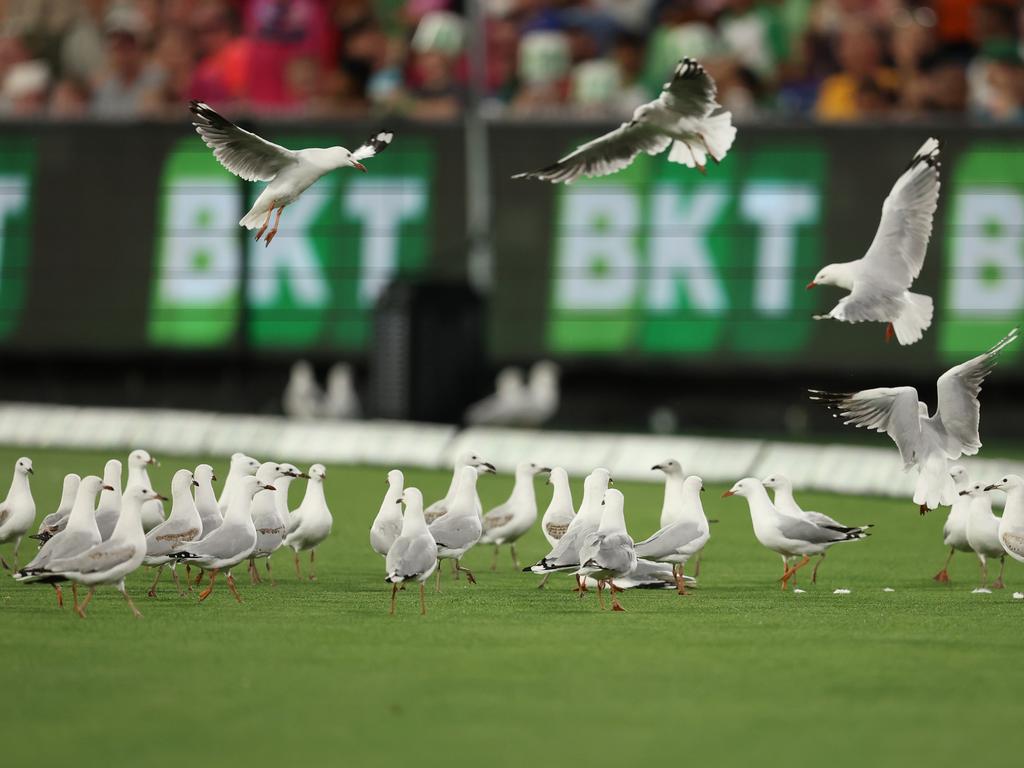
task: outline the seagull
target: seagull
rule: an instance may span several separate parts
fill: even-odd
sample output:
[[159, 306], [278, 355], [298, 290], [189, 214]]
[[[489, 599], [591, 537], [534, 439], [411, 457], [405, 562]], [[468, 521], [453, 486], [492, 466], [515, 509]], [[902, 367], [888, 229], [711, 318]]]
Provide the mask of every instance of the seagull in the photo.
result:
[[[14, 570], [19, 569], [19, 553], [21, 540], [35, 523], [36, 509], [30, 486], [28, 475], [34, 474], [32, 461], [27, 457], [21, 457], [16, 461], [12, 481], [7, 496], [0, 504], [0, 545], [14, 540]], [[6, 570], [12, 570], [7, 562], [0, 555], [0, 564]]]
[[917, 342], [932, 322], [933, 302], [929, 296], [909, 292], [909, 288], [920, 273], [923, 266], [939, 196], [939, 141], [930, 137], [916, 153], [907, 169], [898, 179], [883, 204], [881, 220], [874, 239], [865, 255], [860, 259], [850, 262], [830, 264], [822, 268], [806, 288], [811, 289], [819, 285], [831, 285], [850, 291], [827, 315], [816, 315], [815, 319], [833, 319], [853, 323], [870, 321], [886, 323], [886, 341], [894, 335], [902, 346]]
[[[448, 490], [444, 498], [429, 505], [425, 511], [425, 518], [428, 525], [446, 513], [456, 493], [460, 476], [461, 469], [465, 466], [475, 467], [481, 473], [495, 473], [495, 467], [473, 452], [464, 452], [459, 455], [453, 465], [453, 473]], [[477, 513], [482, 517], [482, 505], [477, 495], [475, 502]]]
[[234, 453], [231, 458], [228, 473], [218, 501], [218, 506], [222, 516], [226, 513], [235, 487], [243, 477], [255, 475], [260, 466], [259, 461], [242, 453]]
[[328, 371], [326, 382], [326, 386], [321, 405], [322, 416], [329, 419], [358, 419], [362, 413], [360, 401], [354, 385], [354, 376], [352, 368], [349, 364], [340, 362], [334, 364]]
[[719, 164], [732, 145], [736, 134], [729, 111], [715, 112], [721, 108], [716, 99], [717, 88], [713, 80], [696, 60], [685, 57], [677, 64], [671, 81], [665, 84], [658, 98], [637, 108], [631, 120], [612, 131], [579, 147], [556, 163], [536, 171], [518, 174], [512, 178], [530, 178], [569, 183], [581, 177], [605, 176], [627, 168], [642, 151], [652, 156], [660, 154], [673, 145], [667, 160], [698, 169], [704, 174], [708, 158]]
[[[554, 547], [564, 535], [575, 517], [575, 513], [571, 490], [566, 470], [561, 467], [553, 467], [550, 472], [546, 483], [553, 487], [552, 497], [541, 521], [541, 530], [550, 547]], [[545, 574], [537, 588], [543, 588], [550, 577], [550, 572]]]
[[195, 482], [195, 504], [202, 523], [202, 536], [206, 536], [222, 524], [223, 517], [217, 503], [216, 495], [212, 484], [217, 478], [212, 466], [208, 464], [198, 464], [195, 469], [193, 475]]
[[[617, 577], [612, 580], [618, 590], [637, 589], [670, 589], [677, 590], [677, 575], [671, 564], [656, 562], [638, 557], [637, 566], [624, 577]], [[588, 576], [583, 583], [588, 587], [597, 587], [598, 581]], [[683, 581], [689, 586], [694, 587], [697, 580], [689, 576], [682, 576]]]
[[[819, 512], [803, 510], [795, 500], [792, 483], [789, 478], [781, 474], [772, 474], [763, 479], [762, 483], [765, 487], [774, 489], [774, 505], [780, 513], [805, 520], [814, 524], [844, 533], [855, 532], [865, 532], [874, 525], [868, 524], [860, 526], [847, 526], [824, 514]], [[826, 556], [826, 552], [822, 551], [812, 571], [812, 583], [816, 583], [816, 577], [819, 566]]]
[[682, 482], [680, 505], [682, 513], [647, 539], [636, 543], [636, 556], [653, 561], [672, 564], [678, 595], [688, 595], [685, 587], [684, 572], [686, 562], [703, 549], [710, 537], [710, 530], [699, 496], [704, 490], [703, 480], [699, 476], [691, 475]]
[[[755, 478], [749, 477], [738, 481], [730, 490], [723, 492], [723, 498], [738, 495], [746, 498], [748, 505], [755, 536], [762, 545], [780, 555], [784, 564], [784, 572], [781, 578], [781, 588], [785, 590], [790, 579], [795, 577], [796, 572], [810, 561], [811, 556], [823, 553], [828, 547], [840, 542], [860, 540], [869, 535], [858, 530], [846, 533], [779, 512], [772, 503], [762, 483]], [[802, 556], [797, 566], [789, 567], [789, 557]]]
[[[136, 449], [129, 454], [128, 461], [128, 482], [126, 487], [134, 484], [146, 488], [152, 488], [153, 486], [148, 475], [148, 467], [160, 465], [146, 450]], [[165, 517], [162, 503], [157, 498], [143, 505], [142, 514], [143, 529], [147, 532], [156, 526], [164, 522]]]
[[308, 550], [310, 554], [310, 571], [309, 580], [316, 581], [315, 560], [315, 548], [329, 536], [332, 530], [333, 518], [327, 505], [323, 485], [326, 475], [326, 468], [321, 464], [313, 464], [307, 473], [308, 479], [306, 490], [300, 506], [292, 513], [286, 537], [283, 542], [283, 546], [293, 548], [296, 574], [301, 579], [299, 552]]
[[189, 543], [172, 553], [171, 557], [178, 561], [192, 562], [211, 572], [209, 584], [199, 595], [199, 602], [203, 601], [212, 593], [216, 579], [221, 570], [227, 570], [227, 585], [238, 603], [242, 602], [231, 572], [232, 568], [248, 558], [256, 544], [257, 533], [250, 512], [252, 501], [256, 494], [265, 490], [274, 490], [273, 486], [266, 485], [253, 476], [247, 475], [238, 480], [222, 525], [198, 541]]
[[162, 500], [161, 496], [153, 490], [134, 485], [124, 492], [122, 509], [113, 532], [109, 538], [84, 551], [72, 556], [51, 560], [41, 572], [89, 587], [89, 591], [83, 603], [78, 604], [76, 588], [74, 609], [82, 619], [86, 617], [85, 610], [94, 595], [97, 586], [114, 585], [123, 596], [136, 618], [141, 618], [141, 614], [137, 609], [126, 591], [125, 578], [142, 564], [146, 553], [146, 541], [141, 519], [141, 511], [144, 503], [153, 499]]
[[[267, 233], [265, 242], [268, 246], [277, 233], [282, 211], [323, 175], [338, 168], [350, 167], [367, 172], [361, 161], [372, 157], [386, 149], [393, 139], [393, 132], [380, 131], [352, 152], [339, 146], [292, 151], [268, 141], [231, 123], [203, 102], [191, 101], [190, 107], [196, 131], [223, 167], [245, 181], [265, 181], [270, 182], [262, 191], [251, 209], [238, 224], [250, 230], [259, 227], [256, 240]], [[267, 232], [270, 216], [276, 208], [277, 214], [273, 227]]]
[[529, 396], [523, 371], [516, 367], [507, 367], [498, 372], [495, 381], [495, 392], [468, 406], [464, 415], [464, 421], [471, 425], [506, 426], [515, 423], [520, 413], [525, 409]]
[[1020, 476], [1011, 474], [986, 487], [985, 491], [998, 490], [1004, 491], [1007, 497], [1002, 517], [999, 520], [998, 533], [999, 539], [1006, 553], [1016, 560], [1024, 563], [1024, 480]]
[[[279, 519], [285, 522], [285, 535], [292, 524], [292, 514], [289, 504], [289, 491], [292, 483], [296, 478], [309, 479], [308, 473], [303, 472], [293, 465], [289, 464], [285, 464], [281, 466], [287, 469], [287, 473], [278, 478], [275, 482], [276, 490], [272, 493], [277, 514]], [[271, 556], [267, 556], [265, 560], [266, 571], [272, 586], [276, 586], [276, 582], [271, 574]], [[277, 548], [278, 549], [284, 546], [284, 537]]]
[[916, 465], [920, 471], [913, 498], [922, 514], [941, 505], [951, 505], [956, 497], [954, 483], [948, 468], [949, 461], [976, 454], [982, 445], [979, 434], [980, 404], [978, 398], [983, 380], [997, 363], [1000, 351], [1017, 339], [1019, 329], [1013, 328], [1010, 333], [986, 352], [946, 371], [937, 381], [938, 404], [935, 414], [929, 417], [927, 405], [920, 401], [916, 389], [910, 386], [871, 389], [853, 393], [832, 393], [810, 390], [812, 400], [821, 401], [850, 424], [888, 433], [898, 447], [906, 469]]
[[[1005, 565], [1005, 551], [1000, 541], [999, 531], [1000, 519], [993, 514], [991, 500], [987, 485], [983, 483], [973, 483], [966, 489], [960, 492], [960, 496], [968, 496], [970, 500], [966, 526], [966, 537], [971, 548], [976, 554], [979, 561], [981, 580], [980, 589], [1004, 589], [1003, 572]], [[998, 578], [988, 587], [988, 558], [999, 558], [1001, 564]]]
[[[652, 471], [659, 470], [665, 473], [665, 488], [659, 528], [663, 528], [683, 517], [693, 520], [699, 519], [693, 515], [693, 509], [688, 509], [684, 503], [683, 484], [686, 476], [680, 463], [674, 459], [668, 459], [658, 464], [653, 466]], [[702, 549], [696, 553], [696, 561], [694, 569], [694, 577], [699, 576], [701, 567]], [[707, 522], [701, 507], [700, 518]], [[678, 570], [673, 563], [673, 572]], [[699, 495], [697, 499], [699, 504]]]
[[[550, 552], [535, 564], [522, 570], [540, 574], [547, 574], [563, 571], [577, 571], [580, 567], [580, 550], [587, 536], [596, 531], [600, 525], [602, 514], [602, 503], [609, 485], [612, 481], [610, 473], [606, 468], [597, 468], [584, 479], [584, 492], [579, 511], [569, 525], [564, 534], [552, 548]], [[584, 591], [584, 584], [577, 576], [577, 590]]]
[[[447, 513], [428, 525], [429, 530], [436, 543], [438, 559], [450, 559], [454, 561], [456, 573], [465, 572], [470, 583], [476, 584], [475, 577], [470, 570], [461, 566], [460, 558], [480, 540], [483, 530], [482, 521], [477, 509], [478, 497], [476, 491], [478, 468], [467, 465], [462, 467], [455, 495], [450, 504]], [[440, 571], [438, 571], [434, 590], [440, 593]], [[483, 471], [494, 471], [487, 465], [482, 467]]]
[[533, 479], [537, 474], [551, 472], [550, 468], [544, 467], [532, 462], [520, 462], [516, 468], [513, 489], [507, 501], [487, 512], [483, 518], [483, 533], [480, 540], [481, 544], [494, 544], [494, 553], [491, 570], [496, 571], [499, 549], [502, 544], [509, 544], [511, 554], [516, 570], [520, 569], [515, 543], [534, 525], [538, 513]]
[[97, 526], [103, 539], [108, 539], [111, 535], [119, 518], [122, 504], [122, 486], [121, 482], [122, 464], [118, 459], [110, 459], [105, 464], [102, 478], [104, 485], [110, 490], [103, 490], [100, 495], [95, 517]]
[[409, 580], [419, 581], [421, 616], [426, 614], [424, 583], [436, 569], [438, 564], [438, 553], [436, 544], [427, 526], [423, 513], [423, 500], [421, 492], [413, 487], [405, 489], [395, 504], [405, 502], [405, 513], [400, 534], [386, 555], [386, 581], [392, 584], [390, 615], [395, 613], [396, 598], [399, 585]]
[[954, 500], [943, 528], [943, 544], [951, 548], [942, 569], [932, 578], [941, 583], [949, 583], [948, 565], [956, 551], [973, 552], [967, 540], [966, 528], [970, 502], [970, 496], [961, 496], [960, 492], [965, 491], [971, 484], [968, 474], [963, 466], [955, 465], [950, 468], [950, 474], [954, 482], [957, 495]]
[[179, 469], [174, 474], [171, 485], [171, 511], [166, 521], [152, 528], [146, 535], [146, 556], [144, 560], [145, 565], [157, 568], [157, 572], [148, 593], [148, 597], [156, 597], [157, 593], [156, 589], [164, 567], [171, 562], [174, 582], [180, 596], [185, 596], [175, 570], [176, 562], [172, 556], [173, 552], [188, 543], [200, 539], [202, 535], [202, 520], [192, 495], [192, 487], [199, 485], [189, 469]]
[[[387, 490], [381, 503], [378, 513], [373, 522], [370, 531], [370, 543], [373, 550], [382, 556], [386, 557], [392, 546], [401, 534], [404, 526], [403, 517], [399, 504], [403, 501], [404, 483], [404, 477], [402, 472], [396, 468], [388, 472], [386, 481]], [[422, 517], [422, 497], [420, 493], [420, 514]]]
[[42, 545], [56, 534], [64, 529], [67, 523], [70, 512], [73, 506], [81, 479], [79, 475], [74, 473], [69, 473], [64, 477], [61, 497], [57, 509], [53, 512], [45, 516], [38, 529], [37, 534], [29, 537], [39, 540]]
[[276, 503], [276, 494], [279, 489], [279, 479], [287, 476], [293, 479], [302, 474], [300, 470], [292, 465], [273, 462], [263, 462], [256, 474], [256, 478], [265, 485], [273, 486], [273, 491], [256, 495], [249, 510], [257, 532], [257, 543], [249, 556], [248, 570], [252, 584], [261, 583], [256, 564], [256, 558], [269, 558], [281, 545], [287, 532], [290, 521], [290, 515], [283, 517], [279, 514], [279, 509]]
[[[96, 476], [87, 476], [75, 483], [75, 496], [64, 528], [44, 542], [34, 559], [14, 575], [15, 580], [25, 583], [39, 582], [51, 584], [55, 590], [59, 607], [63, 607], [63, 596], [60, 583], [63, 579], [48, 574], [43, 570], [51, 561], [76, 556], [99, 544], [102, 540], [95, 522], [95, 505], [97, 496], [104, 487], [100, 478]], [[74, 586], [77, 604], [77, 585]]]
[[636, 568], [638, 559], [633, 542], [626, 529], [624, 518], [624, 498], [621, 492], [610, 488], [605, 494], [601, 519], [598, 529], [586, 537], [580, 550], [580, 567], [577, 573], [580, 577], [592, 577], [598, 580], [597, 590], [600, 606], [604, 608], [602, 590], [604, 582], [610, 586], [612, 611], [624, 611], [615, 594], [620, 590], [615, 583], [616, 578], [626, 577]]
[[306, 360], [298, 360], [292, 365], [282, 398], [282, 409], [285, 415], [292, 419], [305, 420], [315, 419], [320, 413], [323, 394], [316, 380], [313, 365]]

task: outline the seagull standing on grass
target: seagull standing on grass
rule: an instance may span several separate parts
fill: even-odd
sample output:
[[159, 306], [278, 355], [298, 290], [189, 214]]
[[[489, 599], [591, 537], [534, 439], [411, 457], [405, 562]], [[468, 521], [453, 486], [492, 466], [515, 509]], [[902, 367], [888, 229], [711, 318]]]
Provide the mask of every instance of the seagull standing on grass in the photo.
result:
[[[762, 483], [765, 487], [774, 489], [774, 505], [780, 513], [805, 520], [814, 524], [844, 533], [857, 532], [864, 532], [874, 525], [870, 524], [859, 526], [847, 526], [824, 514], [819, 512], [803, 510], [795, 500], [792, 483], [786, 475], [774, 474], [765, 478]], [[816, 583], [816, 576], [820, 565], [827, 553], [822, 551], [812, 571], [812, 583]]]
[[700, 552], [710, 538], [710, 529], [699, 496], [704, 490], [702, 478], [692, 474], [683, 481], [681, 503], [682, 513], [647, 539], [636, 543], [635, 547], [637, 556], [653, 561], [671, 564], [678, 595], [688, 595], [685, 586], [684, 573], [685, 565], [689, 559]]
[[[465, 572], [470, 583], [476, 584], [475, 577], [469, 569], [462, 567], [460, 561], [464, 554], [479, 541], [483, 531], [482, 521], [476, 506], [478, 499], [476, 491], [478, 468], [470, 466], [463, 466], [460, 471], [460, 476], [456, 492], [447, 512], [429, 525], [429, 530], [437, 545], [437, 555], [439, 559], [450, 559], [454, 561], [456, 573]], [[440, 593], [440, 571], [438, 571], [434, 590]], [[486, 464], [482, 471], [491, 471]]]
[[[980, 570], [981, 581], [979, 589], [1004, 589], [1003, 574], [1005, 566], [1005, 550], [1000, 542], [999, 531], [1000, 519], [993, 514], [991, 498], [985, 483], [974, 483], [959, 494], [970, 498], [966, 527], [966, 534], [969, 545], [978, 557]], [[988, 582], [988, 558], [999, 558], [1000, 568], [997, 579], [989, 586]]]
[[[540, 574], [547, 574], [563, 571], [578, 571], [581, 565], [580, 550], [587, 536], [596, 531], [601, 523], [603, 510], [602, 503], [609, 485], [612, 481], [609, 470], [597, 467], [584, 481], [584, 492], [578, 514], [572, 520], [564, 534], [553, 547], [551, 551], [534, 565], [522, 570]], [[577, 575], [576, 579], [577, 583], [576, 590], [585, 592], [585, 585], [581, 576]]]
[[[372, 549], [382, 556], [386, 557], [391, 548], [402, 532], [404, 525], [403, 517], [400, 506], [403, 499], [404, 487], [404, 477], [402, 472], [396, 468], [388, 472], [386, 481], [388, 488], [370, 530], [370, 541]], [[420, 514], [422, 518], [422, 497], [420, 493]]]
[[[21, 457], [16, 461], [12, 481], [7, 496], [0, 504], [0, 545], [14, 540], [14, 570], [18, 570], [20, 543], [35, 522], [36, 508], [29, 482], [28, 476], [34, 473], [32, 461], [26, 457]], [[12, 570], [7, 562], [0, 555], [0, 562], [5, 570]]]
[[292, 548], [294, 555], [294, 562], [297, 578], [302, 579], [299, 556], [300, 551], [309, 551], [310, 581], [317, 580], [315, 565], [315, 548], [330, 536], [333, 523], [333, 518], [326, 502], [324, 487], [326, 468], [321, 464], [313, 464], [307, 474], [308, 478], [306, 490], [300, 506], [292, 513], [283, 546]]
[[932, 578], [941, 583], [949, 583], [948, 567], [956, 551], [973, 552], [967, 540], [966, 529], [971, 497], [959, 494], [971, 485], [968, 474], [963, 466], [955, 465], [949, 470], [954, 482], [957, 495], [951, 506], [949, 514], [943, 528], [943, 543], [950, 548], [948, 555], [942, 569]]
[[401, 497], [395, 501], [395, 505], [405, 502], [405, 512], [400, 535], [386, 554], [386, 581], [392, 584], [390, 614], [394, 615], [398, 588], [406, 581], [414, 580], [419, 583], [421, 615], [426, 615], [424, 583], [436, 569], [438, 564], [436, 544], [428, 528], [423, 515], [423, 501], [421, 492], [413, 487], [405, 488]]
[[537, 519], [537, 508], [534, 478], [537, 474], [551, 472], [550, 468], [544, 467], [532, 462], [520, 462], [516, 468], [514, 485], [510, 496], [507, 501], [486, 513], [483, 518], [483, 533], [479, 542], [486, 544], [494, 544], [494, 553], [491, 570], [496, 571], [499, 549], [502, 544], [509, 544], [511, 554], [516, 570], [520, 569], [516, 551], [516, 542], [530, 529]]
[[806, 288], [811, 289], [819, 285], [832, 285], [850, 291], [827, 315], [817, 315], [815, 319], [833, 319], [853, 323], [870, 321], [886, 323], [886, 341], [895, 335], [900, 345], [909, 345], [919, 340], [932, 321], [933, 303], [929, 296], [909, 292], [909, 288], [920, 273], [924, 262], [939, 194], [939, 141], [930, 137], [916, 153], [906, 171], [900, 176], [883, 204], [881, 220], [874, 239], [864, 257], [851, 262], [829, 264], [822, 268]]
[[637, 567], [637, 555], [633, 541], [626, 529], [624, 517], [624, 499], [622, 493], [614, 488], [605, 493], [601, 522], [597, 530], [587, 536], [580, 550], [580, 567], [577, 573], [581, 578], [592, 577], [598, 581], [597, 588], [600, 607], [604, 608], [602, 589], [606, 582], [610, 588], [613, 611], [624, 611], [615, 594], [619, 591], [614, 580], [619, 577], [626, 577]]
[[[259, 227], [256, 240], [266, 235], [265, 243], [268, 247], [278, 231], [282, 211], [322, 176], [335, 169], [349, 167], [367, 172], [361, 161], [372, 157], [387, 148], [393, 138], [393, 132], [380, 132], [353, 151], [339, 146], [292, 151], [268, 141], [231, 123], [203, 102], [191, 101], [190, 107], [196, 131], [223, 167], [243, 180], [270, 182], [259, 195], [251, 209], [238, 224], [250, 230]], [[271, 215], [276, 209], [277, 213], [272, 229], [267, 231]]]
[[252, 584], [262, 583], [256, 564], [256, 559], [266, 558], [269, 564], [269, 557], [281, 546], [290, 522], [290, 515], [281, 517], [275, 497], [282, 486], [278, 483], [283, 477], [295, 478], [304, 473], [293, 465], [265, 462], [257, 472], [256, 476], [263, 484], [273, 486], [273, 490], [255, 496], [250, 509], [250, 513], [257, 531], [257, 543], [249, 557], [248, 570]]
[[144, 503], [153, 499], [164, 500], [161, 496], [153, 490], [139, 486], [132, 486], [124, 493], [122, 509], [113, 532], [110, 538], [75, 556], [52, 560], [42, 571], [90, 588], [82, 605], [77, 603], [77, 590], [75, 590], [75, 610], [82, 619], [86, 617], [85, 610], [94, 595], [97, 586], [114, 584], [126, 601], [135, 617], [141, 618], [141, 614], [134, 605], [126, 590], [125, 578], [142, 564], [146, 553], [146, 539], [141, 520], [141, 511]]
[[223, 517], [218, 506], [215, 492], [212, 484], [217, 478], [212, 466], [208, 464], [201, 464], [196, 466], [193, 475], [195, 482], [194, 501], [202, 523], [202, 535], [206, 536], [222, 524]]
[[939, 377], [937, 384], [938, 405], [935, 413], [929, 417], [927, 405], [920, 400], [917, 390], [911, 386], [875, 388], [854, 393], [830, 393], [811, 390], [811, 399], [823, 402], [848, 424], [887, 433], [898, 446], [906, 470], [915, 465], [920, 470], [913, 499], [922, 514], [941, 505], [952, 505], [956, 497], [955, 485], [949, 471], [949, 461], [955, 461], [963, 455], [976, 455], [982, 444], [980, 438], [980, 403], [978, 398], [983, 381], [997, 363], [1000, 352], [1017, 339], [1019, 329], [1015, 328], [988, 351], [950, 369]]
[[1001, 490], [1006, 494], [1007, 498], [1003, 513], [999, 521], [998, 531], [999, 539], [1006, 553], [1016, 560], [1024, 563], [1024, 480], [1019, 476], [1010, 474], [1006, 476], [999, 481], [987, 487], [986, 491]]
[[239, 479], [232, 495], [231, 502], [221, 526], [199, 541], [188, 543], [172, 554], [173, 559], [197, 564], [210, 572], [209, 584], [199, 595], [199, 602], [203, 601], [212, 593], [216, 579], [221, 570], [227, 570], [227, 582], [230, 590], [238, 603], [242, 602], [231, 572], [232, 568], [248, 558], [256, 544], [257, 534], [250, 511], [253, 497], [262, 490], [274, 490], [273, 486], [266, 485], [253, 476], [246, 476]]
[[667, 159], [704, 172], [709, 158], [716, 163], [721, 162], [732, 145], [736, 134], [729, 111], [716, 112], [722, 108], [716, 101], [717, 89], [714, 81], [696, 60], [685, 58], [677, 64], [671, 81], [665, 84], [658, 98], [637, 108], [631, 120], [612, 131], [579, 147], [556, 163], [536, 171], [518, 174], [512, 178], [533, 178], [558, 183], [569, 183], [582, 176], [591, 177], [609, 175], [628, 167], [639, 154], [659, 155], [672, 146]]
[[[550, 547], [555, 547], [557, 543], [565, 534], [575, 515], [571, 490], [566, 469], [559, 467], [553, 467], [550, 472], [546, 483], [553, 487], [552, 497], [541, 521], [541, 530]], [[537, 588], [543, 588], [552, 574], [547, 572]]]
[[[64, 579], [46, 573], [45, 569], [51, 561], [77, 556], [102, 542], [95, 520], [95, 507], [97, 496], [104, 487], [99, 477], [88, 476], [76, 483], [76, 493], [64, 529], [56, 533], [42, 545], [35, 558], [13, 576], [16, 580], [26, 583], [36, 582], [51, 584], [55, 590], [59, 607], [63, 607], [63, 596], [60, 584]], [[76, 605], [77, 601], [77, 584], [73, 584]]]
[[[446, 513], [455, 496], [457, 490], [462, 467], [469, 466], [477, 468], [479, 473], [495, 473], [495, 467], [473, 452], [464, 452], [457, 457], [454, 463], [452, 476], [449, 487], [444, 497], [428, 506], [425, 511], [425, 519], [428, 525]], [[477, 495], [475, 502], [478, 515], [482, 516], [482, 505]]]
[[53, 512], [45, 516], [38, 529], [37, 534], [29, 537], [38, 540], [42, 544], [49, 540], [52, 536], [64, 529], [67, 524], [70, 513], [73, 507], [79, 485], [81, 480], [80, 476], [74, 473], [69, 473], [64, 477], [61, 497], [57, 509]]
[[148, 597], [156, 597], [158, 584], [165, 566], [170, 562], [173, 580], [180, 596], [185, 596], [175, 569], [177, 562], [171, 555], [174, 551], [190, 542], [197, 540], [202, 536], [202, 521], [192, 494], [192, 488], [198, 483], [189, 469], [179, 469], [174, 474], [171, 485], [171, 511], [166, 521], [150, 530], [146, 536], [146, 556], [143, 564], [157, 568], [157, 573], [148, 592]]
[[[749, 477], [738, 481], [730, 490], [723, 492], [723, 498], [738, 495], [746, 498], [748, 505], [755, 536], [762, 545], [780, 555], [784, 564], [784, 573], [780, 579], [782, 591], [786, 589], [790, 579], [794, 578], [798, 570], [809, 562], [811, 556], [822, 554], [828, 547], [840, 542], [860, 540], [869, 535], [858, 530], [846, 533], [795, 517], [780, 513], [772, 503], [765, 488], [759, 480]], [[801, 555], [801, 560], [793, 567], [789, 567], [789, 558]]]

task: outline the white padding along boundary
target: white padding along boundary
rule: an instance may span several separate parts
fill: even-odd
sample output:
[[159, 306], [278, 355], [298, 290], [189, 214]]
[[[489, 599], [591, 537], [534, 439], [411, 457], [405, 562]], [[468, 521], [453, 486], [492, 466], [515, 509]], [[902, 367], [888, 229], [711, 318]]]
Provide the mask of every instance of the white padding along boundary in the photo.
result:
[[[0, 444], [32, 448], [124, 450], [142, 447], [158, 455], [207, 454], [228, 456], [238, 450], [259, 457], [273, 456], [295, 462], [381, 465], [391, 467], [448, 468], [462, 451], [476, 451], [506, 474], [522, 459], [564, 467], [572, 476], [584, 475], [596, 466], [606, 466], [616, 479], [657, 482], [664, 477], [650, 467], [672, 457], [679, 461], [688, 474], [697, 474], [710, 482], [731, 482], [746, 476], [762, 477], [775, 471], [787, 474], [798, 488], [842, 493], [903, 497], [912, 495], [914, 475], [903, 471], [897, 449], [880, 436], [878, 447], [811, 444], [725, 438], [682, 437], [475, 427], [460, 431], [455, 426], [393, 421], [299, 421], [276, 416], [237, 415], [196, 411], [83, 407], [3, 402], [0, 406]], [[1009, 473], [1024, 475], [1024, 462], [995, 459], [968, 458], [963, 461], [973, 477], [991, 481]]]

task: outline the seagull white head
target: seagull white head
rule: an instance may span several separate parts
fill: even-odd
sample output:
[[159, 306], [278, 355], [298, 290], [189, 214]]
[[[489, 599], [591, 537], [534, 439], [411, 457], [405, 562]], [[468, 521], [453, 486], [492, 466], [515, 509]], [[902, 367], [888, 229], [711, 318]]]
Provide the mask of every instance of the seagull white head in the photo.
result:
[[93, 499], [98, 495], [101, 490], [113, 490], [110, 486], [104, 484], [100, 478], [94, 475], [87, 475], [80, 483], [78, 492]]
[[248, 475], [254, 475], [260, 467], [260, 463], [256, 459], [241, 453], [234, 453], [231, 459], [231, 468]]
[[140, 504], [147, 501], [157, 499], [155, 500], [167, 501], [165, 497], [153, 490], [139, 485], [132, 485], [124, 492], [124, 500], [129, 501], [135, 500], [139, 502]]
[[960, 491], [958, 495], [965, 496], [970, 496], [974, 498], [984, 497], [988, 489], [985, 483], [976, 482], [970, 485], [964, 490]]
[[17, 461], [15, 467], [15, 473], [21, 475], [34, 474], [33, 464], [31, 459], [27, 457], [20, 457]]
[[520, 462], [516, 468], [516, 475], [520, 475], [520, 474], [531, 477], [541, 473], [549, 473], [551, 469], [534, 462]]
[[307, 473], [310, 481], [323, 482], [326, 476], [326, 469], [324, 465], [320, 464], [313, 464]]
[[568, 474], [564, 468], [556, 466], [550, 469], [548, 475], [546, 482], [549, 485], [553, 485], [557, 482], [560, 483], [568, 483]]
[[965, 468], [961, 465], [955, 465], [950, 468], [950, 475], [955, 482], [955, 484], [958, 490], [963, 490], [969, 483], [969, 476]]
[[404, 503], [406, 507], [415, 507], [422, 510], [423, 503], [423, 499], [421, 491], [414, 487], [409, 487], [404, 489], [402, 496], [398, 499], [398, 503]]
[[761, 482], [767, 488], [792, 487], [791, 481], [786, 476], [779, 474], [773, 474], [764, 478]]
[[1013, 489], [1019, 489], [1024, 488], [1024, 479], [1017, 475], [1011, 474], [985, 487], [985, 491], [998, 490], [1006, 492]]
[[676, 459], [668, 459], [653, 466], [651, 471], [658, 470], [663, 471], [666, 475], [675, 476], [680, 476], [684, 474], [681, 464]]
[[496, 469], [493, 464], [486, 461], [478, 455], [471, 452], [460, 454], [458, 462], [458, 466], [468, 466], [476, 468], [479, 474], [490, 473], [496, 473]]
[[207, 464], [199, 464], [195, 469], [193, 474], [198, 483], [196, 484], [209, 484], [217, 480], [215, 473], [211, 465]]
[[724, 498], [732, 496], [740, 496], [747, 497], [756, 492], [756, 489], [761, 486], [760, 481], [751, 477], [740, 479], [735, 483], [730, 490], [723, 492], [722, 497]]
[[684, 480], [683, 487], [684, 491], [687, 491], [699, 494], [705, 490], [702, 478], [696, 475], [690, 475]]
[[404, 485], [404, 475], [400, 469], [392, 469], [387, 473], [386, 484], [390, 488], [402, 489]]
[[149, 465], [158, 465], [158, 462], [146, 451], [142, 449], [135, 449], [129, 455], [129, 467], [138, 468], [143, 468]]
[[852, 265], [848, 263], [837, 263], [827, 265], [820, 270], [815, 277], [806, 287], [809, 290], [821, 285], [834, 286], [848, 290], [852, 289], [854, 278]]

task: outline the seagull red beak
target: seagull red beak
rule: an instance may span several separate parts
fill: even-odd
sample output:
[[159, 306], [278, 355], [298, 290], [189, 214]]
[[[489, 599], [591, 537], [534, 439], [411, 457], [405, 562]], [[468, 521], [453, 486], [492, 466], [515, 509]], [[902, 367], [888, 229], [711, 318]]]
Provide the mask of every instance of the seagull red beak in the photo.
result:
[[356, 161], [353, 161], [352, 166], [353, 164], [353, 167], [365, 173], [367, 172], [367, 170], [364, 165]]
[[730, 490], [723, 492], [722, 497], [723, 498], [730, 497], [734, 495], [734, 492]]
[[806, 285], [806, 290], [810, 290], [816, 287], [818, 285], [813, 280]]

